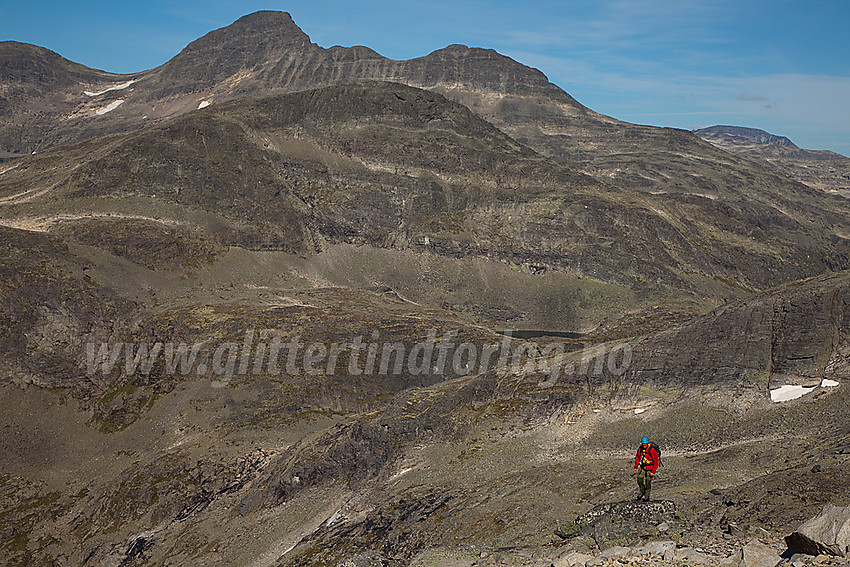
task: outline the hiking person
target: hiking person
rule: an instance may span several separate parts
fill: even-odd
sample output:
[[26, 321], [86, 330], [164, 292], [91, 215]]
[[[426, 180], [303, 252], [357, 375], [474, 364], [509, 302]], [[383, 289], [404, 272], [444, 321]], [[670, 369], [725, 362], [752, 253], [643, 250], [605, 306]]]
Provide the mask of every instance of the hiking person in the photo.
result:
[[657, 446], [645, 436], [641, 438], [641, 442], [636, 455], [634, 469], [632, 475], [637, 474], [637, 483], [640, 489], [640, 493], [636, 500], [650, 500], [651, 484], [652, 480], [655, 475], [660, 462], [660, 455]]

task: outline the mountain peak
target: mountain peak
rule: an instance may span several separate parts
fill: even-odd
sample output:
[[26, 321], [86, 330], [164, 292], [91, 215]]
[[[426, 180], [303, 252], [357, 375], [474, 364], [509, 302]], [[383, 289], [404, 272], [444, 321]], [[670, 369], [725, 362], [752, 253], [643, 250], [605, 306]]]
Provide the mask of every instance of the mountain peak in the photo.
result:
[[288, 12], [265, 10], [261, 10], [246, 15], [240, 18], [230, 25], [215, 31], [229, 30], [228, 29], [252, 33], [272, 33], [281, 36], [289, 36], [300, 39], [310, 39], [294, 21]]
[[184, 49], [178, 57], [187, 53], [200, 52], [210, 49], [220, 49], [224, 46], [231, 47], [241, 45], [262, 45], [269, 44], [269, 47], [296, 46], [309, 42], [309, 37], [293, 20], [289, 13], [276, 11], [259, 11], [244, 16], [227, 26], [210, 32], [191, 43]]
[[228, 26], [212, 31], [191, 43], [177, 55], [160, 68], [164, 91], [187, 89], [181, 87], [190, 76], [194, 82], [190, 89], [211, 87], [241, 71], [254, 68], [261, 62], [270, 58], [280, 58], [283, 52], [302, 52], [311, 46], [310, 39], [295, 23], [289, 13], [274, 11], [259, 11], [244, 16]]

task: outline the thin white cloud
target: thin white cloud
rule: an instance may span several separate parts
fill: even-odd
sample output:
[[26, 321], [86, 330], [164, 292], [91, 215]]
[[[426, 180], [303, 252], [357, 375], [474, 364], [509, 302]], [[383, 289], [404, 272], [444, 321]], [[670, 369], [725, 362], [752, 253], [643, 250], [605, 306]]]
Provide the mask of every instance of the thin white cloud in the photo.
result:
[[575, 10], [564, 11], [554, 20], [531, 22], [529, 28], [508, 30], [504, 34], [505, 44], [519, 48], [535, 46], [556, 48], [587, 49], [598, 53], [609, 52], [618, 52], [638, 47], [642, 50], [669, 47], [672, 55], [685, 44], [698, 43], [708, 45], [727, 44], [732, 41], [732, 37], [724, 37], [708, 27], [708, 23], [735, 20], [737, 11], [735, 2], [652, 1], [636, 2], [628, 0], [596, 0], [578, 16]]
[[736, 98], [743, 101], [754, 101], [756, 102], [765, 101], [769, 100], [765, 97], [756, 95], [752, 95], [748, 93], [740, 93]]

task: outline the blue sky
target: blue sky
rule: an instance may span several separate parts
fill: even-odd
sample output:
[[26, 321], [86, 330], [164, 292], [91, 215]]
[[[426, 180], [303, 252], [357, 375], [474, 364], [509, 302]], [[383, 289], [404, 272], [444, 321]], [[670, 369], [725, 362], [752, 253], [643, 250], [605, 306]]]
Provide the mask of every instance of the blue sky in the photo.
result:
[[140, 2], [0, 0], [0, 38], [38, 44], [82, 64], [114, 72], [135, 72], [161, 65], [196, 38], [258, 9], [285, 10], [318, 45], [367, 45], [387, 57], [403, 59], [421, 56], [452, 43], [491, 48], [544, 72], [550, 79], [591, 109], [631, 122], [692, 129], [721, 123], [760, 128], [788, 137], [804, 148], [833, 150], [850, 155], [850, 0], [639, 0], [547, 1], [524, 5], [508, 1], [436, 0], [412, 3], [382, 1], [368, 2], [185, 0]]

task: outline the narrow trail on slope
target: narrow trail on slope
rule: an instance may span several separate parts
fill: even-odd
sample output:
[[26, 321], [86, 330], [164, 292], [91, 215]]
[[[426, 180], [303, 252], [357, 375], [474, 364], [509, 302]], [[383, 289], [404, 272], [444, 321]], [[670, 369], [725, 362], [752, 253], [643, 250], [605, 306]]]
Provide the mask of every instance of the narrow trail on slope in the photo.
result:
[[0, 226], [4, 226], [34, 232], [47, 232], [56, 224], [68, 221], [86, 219], [96, 219], [100, 218], [142, 220], [160, 223], [168, 225], [177, 226], [184, 224], [184, 223], [170, 219], [165, 219], [146, 216], [120, 213], [109, 213], [84, 212], [80, 213], [65, 213], [49, 216], [36, 216], [12, 218], [0, 218]]
[[43, 189], [31, 189], [6, 197], [0, 198], [0, 205], [13, 205], [25, 203], [30, 201], [53, 190], [60, 182], [56, 182]]

